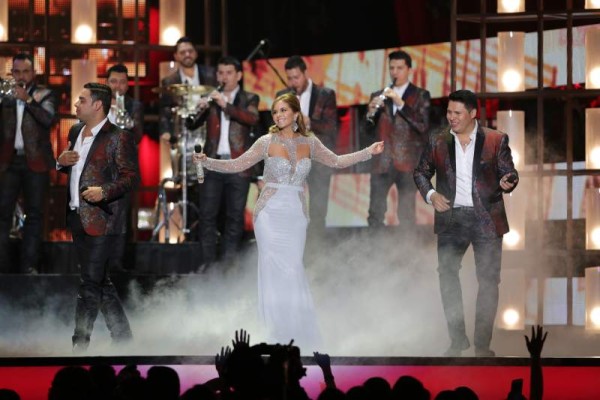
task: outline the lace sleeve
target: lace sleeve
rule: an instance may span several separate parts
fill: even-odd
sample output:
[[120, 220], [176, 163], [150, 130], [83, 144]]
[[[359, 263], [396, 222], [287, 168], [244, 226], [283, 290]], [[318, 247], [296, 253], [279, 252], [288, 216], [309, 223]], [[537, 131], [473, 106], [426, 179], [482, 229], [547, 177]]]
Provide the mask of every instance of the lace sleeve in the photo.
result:
[[322, 143], [318, 138], [314, 137], [313, 140], [313, 159], [329, 167], [341, 169], [346, 168], [359, 162], [365, 161], [370, 159], [371, 155], [368, 150], [368, 148], [355, 152], [339, 156], [334, 153], [325, 146]]
[[239, 173], [251, 167], [263, 159], [269, 142], [270, 135], [265, 135], [260, 138], [244, 153], [236, 159], [228, 160], [220, 160], [209, 158], [202, 162], [203, 167], [207, 168], [207, 169], [223, 173]]

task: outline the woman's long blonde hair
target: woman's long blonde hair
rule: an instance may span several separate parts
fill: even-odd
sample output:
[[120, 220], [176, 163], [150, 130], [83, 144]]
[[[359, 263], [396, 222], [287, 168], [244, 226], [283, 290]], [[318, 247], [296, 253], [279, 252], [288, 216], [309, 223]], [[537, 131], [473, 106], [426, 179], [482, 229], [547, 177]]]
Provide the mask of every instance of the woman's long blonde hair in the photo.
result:
[[[308, 132], [301, 113], [300, 103], [296, 95], [291, 92], [287, 92], [277, 97], [274, 101], [272, 105], [271, 111], [272, 115], [276, 104], [281, 101], [285, 102], [290, 108], [294, 113], [299, 113], [298, 117], [296, 118], [296, 122], [299, 130], [295, 131], [303, 136], [310, 136], [312, 132]], [[274, 123], [269, 129], [269, 133], [277, 133], [280, 131], [279, 127]]]

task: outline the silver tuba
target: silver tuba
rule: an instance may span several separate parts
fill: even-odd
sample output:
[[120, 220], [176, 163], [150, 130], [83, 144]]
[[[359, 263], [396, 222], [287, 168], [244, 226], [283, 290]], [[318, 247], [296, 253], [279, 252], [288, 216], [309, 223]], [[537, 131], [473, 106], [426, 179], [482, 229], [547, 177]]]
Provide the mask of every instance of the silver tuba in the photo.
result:
[[122, 129], [132, 129], [134, 126], [134, 121], [132, 117], [128, 114], [125, 108], [125, 95], [120, 95], [117, 91], [115, 94], [116, 101], [115, 110], [116, 117], [114, 123]]

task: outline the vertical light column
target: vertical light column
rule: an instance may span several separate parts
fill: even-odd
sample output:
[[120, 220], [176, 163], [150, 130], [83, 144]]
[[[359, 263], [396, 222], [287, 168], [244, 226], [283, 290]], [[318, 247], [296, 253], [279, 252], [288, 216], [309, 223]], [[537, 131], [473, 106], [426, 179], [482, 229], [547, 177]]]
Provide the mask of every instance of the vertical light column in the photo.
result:
[[524, 32], [514, 32], [498, 32], [498, 52], [497, 75], [498, 91], [503, 92], [525, 91], [525, 69], [524, 42], [525, 36]]
[[586, 31], [585, 38], [585, 50], [586, 80], [586, 89], [596, 89], [600, 88], [600, 28], [591, 28]]
[[179, 38], [185, 35], [185, 0], [160, 0], [159, 9], [159, 26], [160, 30], [159, 45], [174, 45]]
[[503, 268], [501, 271], [501, 282], [499, 288], [500, 291], [499, 295], [498, 310], [496, 318], [496, 326], [501, 329], [510, 330], [523, 330], [525, 326], [526, 281], [525, 280], [525, 272], [521, 269], [509, 269]]
[[[161, 179], [173, 176], [172, 160], [171, 151], [171, 146], [169, 142], [165, 140], [160, 140], [160, 159], [159, 172]], [[175, 61], [170, 61], [166, 62], [159, 62], [159, 82], [162, 82], [164, 78], [177, 71], [179, 64]]]
[[[522, 185], [508, 195], [504, 195], [504, 199], [510, 230], [503, 238], [503, 243], [506, 250], [520, 250], [525, 248], [525, 224], [527, 208], [527, 194]], [[524, 121], [525, 113], [521, 111], [507, 110], [509, 111], [498, 111], [497, 116], [497, 129], [508, 134], [510, 146], [514, 164], [517, 171], [522, 171], [524, 166], [525, 140], [525, 123]]]
[[599, 9], [600, 7], [600, 0], [585, 0], [585, 9]]
[[600, 188], [586, 188], [585, 190], [586, 236], [586, 249], [591, 250], [596, 250], [600, 249]]
[[586, 169], [600, 169], [600, 108], [590, 108], [585, 110], [585, 125]]
[[75, 113], [73, 108], [77, 100], [79, 95], [83, 89], [83, 85], [89, 82], [97, 82], [97, 65], [95, 60], [83, 59], [71, 60], [71, 102], [72, 112]]
[[594, 267], [590, 267], [585, 269], [585, 325], [586, 330], [600, 330], [600, 267], [596, 266]]
[[498, 0], [497, 5], [497, 13], [508, 13], [525, 12], [525, 0]]
[[97, 9], [96, 0], [73, 0], [71, 3], [71, 42], [85, 44], [96, 43], [97, 21]]
[[497, 129], [502, 132], [506, 133], [509, 137], [509, 143], [514, 163], [517, 170], [523, 169], [524, 165], [525, 139], [525, 115], [524, 111], [509, 110], [507, 111], [497, 111]]
[[8, 41], [8, 0], [0, 0], [0, 41], [4, 42]]

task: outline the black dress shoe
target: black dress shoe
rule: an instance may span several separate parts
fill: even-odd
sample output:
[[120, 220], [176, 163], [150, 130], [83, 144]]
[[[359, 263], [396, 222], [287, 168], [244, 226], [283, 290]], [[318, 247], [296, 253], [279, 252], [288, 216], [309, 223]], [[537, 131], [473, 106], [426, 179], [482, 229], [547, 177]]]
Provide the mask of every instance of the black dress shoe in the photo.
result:
[[475, 351], [475, 356], [478, 357], [495, 357], [495, 355], [496, 355], [494, 351], [488, 348], [476, 348]]

